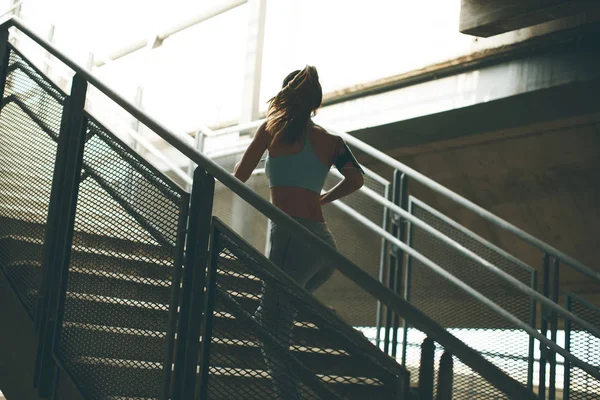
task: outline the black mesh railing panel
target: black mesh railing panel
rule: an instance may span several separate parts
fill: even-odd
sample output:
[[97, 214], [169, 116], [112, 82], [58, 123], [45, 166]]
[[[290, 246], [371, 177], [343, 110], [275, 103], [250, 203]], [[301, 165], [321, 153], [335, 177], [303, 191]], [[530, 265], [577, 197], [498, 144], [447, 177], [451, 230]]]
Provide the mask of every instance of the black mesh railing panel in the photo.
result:
[[[279, 398], [334, 398], [363, 399], [367, 398], [388, 399], [397, 398], [402, 369], [382, 354], [372, 355], [378, 350], [356, 331], [341, 322], [331, 321], [335, 317], [325, 308], [291, 282], [273, 272], [276, 267], [242, 241], [220, 223], [216, 223], [217, 229], [213, 242], [219, 246], [218, 256], [213, 255], [216, 265], [216, 298], [212, 321], [212, 338], [210, 346], [208, 392], [211, 399], [231, 398], [250, 399]], [[315, 387], [309, 378], [317, 378]]]
[[88, 119], [86, 125], [88, 136], [84, 151], [82, 180], [77, 201], [74, 234], [59, 355], [69, 371], [88, 399], [105, 399], [111, 396], [159, 398], [163, 387], [163, 373], [170, 322], [169, 315], [174, 276], [181, 263], [181, 256], [177, 254], [178, 243], [183, 237], [178, 224], [187, 209], [188, 195], [136, 155], [123, 143], [95, 121]]
[[[596, 368], [600, 368], [600, 338], [593, 335], [575, 323], [571, 323], [566, 332], [567, 344], [571, 354], [583, 361]], [[596, 400], [600, 399], [600, 381], [581, 369], [567, 364], [566, 368], [569, 368], [565, 391], [568, 391], [568, 396], [564, 400]], [[596, 328], [600, 329], [600, 309], [590, 304], [576, 295], [571, 294], [567, 294], [567, 308], [575, 314]]]
[[42, 247], [48, 210], [60, 124], [65, 96], [58, 90], [30, 64], [11, 48], [6, 82], [0, 117], [0, 265], [19, 295], [29, 314], [33, 316], [41, 273]]
[[[497, 366], [524, 385], [528, 384], [531, 345], [528, 334], [515, 328], [510, 322], [413, 257], [410, 260], [409, 301], [453, 333], [471, 347], [477, 350]], [[526, 323], [532, 324], [532, 304], [529, 297], [471, 258], [412, 223], [410, 230], [411, 247]], [[525, 284], [532, 286], [534, 270], [519, 263], [509, 256], [429, 207], [413, 199], [411, 203], [411, 213], [432, 227]], [[471, 398], [473, 392], [484, 398], [504, 398], [500, 392], [487, 383], [477, 374], [455, 359], [454, 368], [454, 398]], [[414, 343], [409, 328], [407, 344]]]

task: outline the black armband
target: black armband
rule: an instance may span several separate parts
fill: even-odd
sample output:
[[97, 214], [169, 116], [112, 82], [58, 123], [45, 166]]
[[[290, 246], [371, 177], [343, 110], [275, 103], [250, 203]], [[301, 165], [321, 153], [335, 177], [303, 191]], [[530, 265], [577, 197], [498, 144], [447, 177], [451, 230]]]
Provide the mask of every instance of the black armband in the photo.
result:
[[353, 154], [347, 144], [344, 144], [344, 149], [343, 153], [339, 155], [335, 161], [335, 167], [341, 172], [344, 167], [345, 167], [347, 163], [351, 163], [355, 168], [359, 169], [362, 174], [364, 174], [364, 172]]

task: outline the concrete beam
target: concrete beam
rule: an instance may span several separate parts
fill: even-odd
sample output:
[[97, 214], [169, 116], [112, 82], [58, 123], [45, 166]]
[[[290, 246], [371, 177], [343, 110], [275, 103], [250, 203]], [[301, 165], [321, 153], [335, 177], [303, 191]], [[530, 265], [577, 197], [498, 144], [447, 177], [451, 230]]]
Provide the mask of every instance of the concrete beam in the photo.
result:
[[[358, 84], [324, 94], [323, 107], [344, 103], [351, 105], [353, 100], [364, 99], [368, 102], [369, 97], [425, 83], [480, 70], [491, 66], [506, 64], [534, 54], [552, 52], [555, 48], [570, 44], [576, 48], [578, 41], [597, 42], [600, 37], [600, 11], [597, 16], [580, 17], [551, 22], [543, 25], [543, 29], [538, 28], [529, 30], [520, 34], [517, 41], [498, 40], [497, 45], [491, 48], [485, 47], [466, 55], [418, 69], [368, 82]], [[229, 120], [210, 126], [210, 129], [217, 130], [233, 126], [238, 124], [239, 120]], [[261, 112], [258, 118], [265, 118], [267, 113]], [[187, 133], [193, 136], [196, 130]], [[359, 107], [370, 107], [364, 103]]]
[[[350, 132], [354, 136], [387, 153], [397, 148], [406, 151], [413, 146], [421, 146], [454, 139], [469, 137], [487, 132], [511, 128], [563, 118], [592, 113], [600, 111], [600, 105], [595, 99], [600, 90], [600, 79], [589, 81], [572, 83], [526, 93], [434, 114]], [[393, 152], [394, 156], [400, 155]]]
[[459, 32], [482, 37], [487, 37], [514, 30], [582, 13], [600, 12], [600, 2], [593, 0], [504, 0], [500, 1], [494, 0], [461, 0], [461, 6]]

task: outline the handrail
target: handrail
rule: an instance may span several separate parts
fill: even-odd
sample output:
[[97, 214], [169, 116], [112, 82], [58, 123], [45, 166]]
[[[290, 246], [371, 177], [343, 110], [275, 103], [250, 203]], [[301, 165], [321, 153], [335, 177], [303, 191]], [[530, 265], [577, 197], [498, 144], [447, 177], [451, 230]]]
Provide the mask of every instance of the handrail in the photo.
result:
[[[400, 215], [405, 219], [427, 232], [439, 240], [452, 247], [476, 262], [514, 287], [531, 298], [534, 298], [563, 316], [575, 322], [596, 336], [600, 338], [600, 330], [569, 311], [542, 294], [528, 286], [475, 253], [454, 240], [440, 232], [412, 214], [386, 199], [378, 195], [371, 190], [366, 188], [365, 192], [369, 197], [390, 210]], [[377, 225], [377, 233], [381, 236], [387, 232]], [[345, 211], [354, 216], [351, 210], [346, 209]]]
[[[328, 131], [341, 137], [348, 143], [357, 149], [371, 156], [380, 162], [404, 173], [416, 181], [443, 195], [453, 201], [459, 204], [499, 227], [517, 236], [526, 242], [540, 249], [564, 262], [590, 278], [600, 282], [600, 272], [596, 271], [550, 245], [526, 232], [505, 220], [486, 210], [469, 200], [393, 158], [349, 134], [345, 132], [327, 127], [325, 127]], [[211, 136], [218, 136], [230, 133], [246, 130], [260, 126], [266, 120], [262, 119], [245, 124], [242, 124], [217, 130], [211, 131]]]
[[306, 228], [256, 193], [250, 188], [220, 166], [192, 147], [180, 137], [166, 128], [104, 84], [97, 78], [59, 51], [52, 45], [27, 28], [17, 18], [11, 18], [0, 25], [0, 30], [13, 26], [21, 31], [103, 93], [174, 147], [208, 172], [264, 215], [309, 244], [312, 249], [332, 259], [338, 270], [364, 290], [403, 317], [413, 326], [421, 330], [444, 347], [449, 349], [464, 363], [501, 391], [519, 399], [536, 399], [534, 393], [509, 376], [493, 364], [442, 327], [422, 312], [355, 265], [340, 253], [336, 251]]

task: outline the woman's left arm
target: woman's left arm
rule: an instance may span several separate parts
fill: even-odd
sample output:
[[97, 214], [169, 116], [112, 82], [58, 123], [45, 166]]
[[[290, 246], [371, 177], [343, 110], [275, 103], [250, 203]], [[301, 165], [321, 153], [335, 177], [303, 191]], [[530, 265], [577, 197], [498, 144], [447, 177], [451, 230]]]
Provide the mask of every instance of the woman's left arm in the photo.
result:
[[252, 141], [239, 162], [234, 166], [234, 176], [243, 182], [247, 181], [258, 164], [268, 145], [270, 137], [266, 129], [266, 121], [258, 128]]

